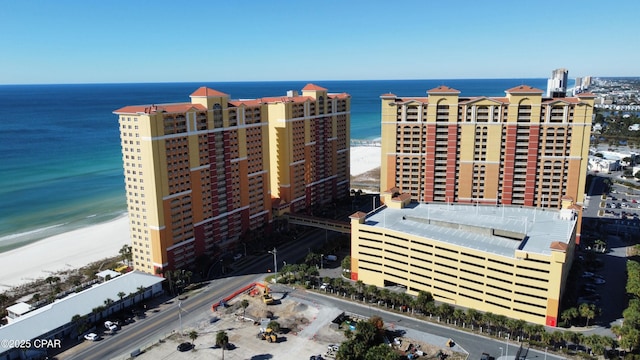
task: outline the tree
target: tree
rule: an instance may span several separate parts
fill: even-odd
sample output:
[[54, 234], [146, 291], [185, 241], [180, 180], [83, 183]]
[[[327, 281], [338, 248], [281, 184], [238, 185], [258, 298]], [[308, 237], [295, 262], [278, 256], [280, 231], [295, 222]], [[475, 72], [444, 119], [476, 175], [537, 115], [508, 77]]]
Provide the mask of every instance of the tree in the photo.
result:
[[224, 331], [219, 331], [216, 335], [216, 346], [219, 346], [222, 350], [222, 359], [224, 360], [224, 350], [225, 350], [227, 346], [229, 341], [227, 333]]
[[188, 335], [192, 343], [197, 339], [199, 335], [197, 331], [193, 330], [191, 330]]
[[137, 294], [138, 294], [142, 295], [142, 299], [140, 300], [144, 300], [144, 295], [146, 288], [143, 286], [139, 286], [137, 289]]
[[355, 339], [366, 344], [367, 347], [373, 343], [378, 333], [378, 330], [372, 322], [366, 321], [359, 321], [356, 325], [356, 332]]
[[372, 316], [368, 321], [372, 324], [379, 334], [383, 334], [384, 332], [384, 323], [383, 319], [379, 316]]
[[281, 326], [278, 321], [273, 320], [268, 323], [267, 327], [272, 329], [273, 332], [279, 333], [281, 330]]
[[351, 257], [349, 256], [345, 256], [341, 263], [341, 265], [342, 269], [346, 272], [350, 272], [351, 270]]
[[118, 292], [117, 296], [119, 297], [121, 306], [120, 309], [122, 310], [123, 306], [124, 308], [124, 303], [122, 301], [123, 299], [126, 295], [127, 294], [121, 291], [119, 292]]
[[307, 254], [307, 255], [304, 262], [309, 265], [314, 266], [315, 266], [319, 265], [321, 260], [320, 255], [316, 253], [311, 252]]
[[378, 345], [371, 347], [366, 353], [365, 359], [370, 360], [396, 360], [400, 357], [394, 351], [391, 347], [384, 344], [378, 344]]
[[106, 310], [110, 313], [111, 307], [111, 306], [114, 302], [114, 300], [108, 298], [104, 300], [104, 304], [103, 311]]
[[127, 244], [123, 245], [119, 251], [119, 253], [121, 257], [123, 262], [129, 267], [132, 260], [132, 246], [130, 245], [125, 245]]
[[243, 317], [245, 317], [246, 309], [249, 305], [249, 301], [247, 299], [243, 299], [241, 302], [241, 306], [243, 309]]
[[473, 325], [476, 325], [481, 315], [478, 311], [472, 308], [468, 308], [466, 312], [465, 321]]
[[363, 294], [363, 293], [365, 286], [364, 282], [361, 280], [357, 280], [355, 284], [355, 286], [357, 290], [358, 294]]
[[451, 305], [444, 303], [442, 303], [438, 308], [438, 313], [442, 318], [446, 320], [451, 319], [454, 309]]
[[586, 319], [586, 325], [584, 326], [589, 326], [589, 320], [595, 318], [596, 314], [596, 308], [594, 304], [588, 304], [584, 303], [579, 306], [578, 310], [580, 314], [580, 316]]
[[418, 296], [416, 300], [415, 307], [423, 313], [425, 314], [428, 312], [429, 304], [433, 304], [434, 300], [432, 295], [430, 292], [424, 291], [420, 290], [422, 291], [419, 291]]
[[561, 318], [563, 321], [567, 326], [571, 326], [572, 324], [572, 320], [578, 317], [579, 315], [578, 309], [574, 307], [573, 307], [563, 311], [561, 314]]

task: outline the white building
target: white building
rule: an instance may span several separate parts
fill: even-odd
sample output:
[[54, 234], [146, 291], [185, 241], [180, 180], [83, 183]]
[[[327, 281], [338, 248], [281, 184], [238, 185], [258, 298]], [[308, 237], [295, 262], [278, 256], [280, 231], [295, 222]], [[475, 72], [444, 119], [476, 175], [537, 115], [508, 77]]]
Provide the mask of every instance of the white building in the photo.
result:
[[564, 68], [561, 68], [553, 70], [551, 78], [548, 79], [547, 86], [547, 90], [546, 97], [565, 97], [566, 95], [568, 80], [568, 70]]
[[[72, 339], [81, 335], [77, 333], [76, 325], [72, 323], [72, 319], [75, 315], [86, 316], [90, 322], [94, 322], [141, 301], [154, 297], [162, 293], [162, 282], [164, 278], [136, 271], [133, 271], [104, 282], [95, 285], [85, 290], [55, 301], [40, 308], [26, 312], [22, 316], [16, 317], [7, 325], [0, 327], [0, 339], [19, 339], [25, 341], [51, 339]], [[12, 342], [1, 342], [0, 347], [0, 358], [4, 360], [40, 358], [47, 356], [46, 349], [35, 349], [25, 351], [11, 347]], [[110, 299], [114, 302], [99, 313], [95, 313], [94, 309], [104, 306], [106, 299]], [[121, 299], [117, 295], [122, 292], [127, 295]]]
[[595, 171], [605, 173], [609, 173], [613, 171], [616, 171], [620, 169], [620, 160], [602, 158], [595, 156], [590, 155], [588, 159], [588, 164], [587, 166], [589, 171]]

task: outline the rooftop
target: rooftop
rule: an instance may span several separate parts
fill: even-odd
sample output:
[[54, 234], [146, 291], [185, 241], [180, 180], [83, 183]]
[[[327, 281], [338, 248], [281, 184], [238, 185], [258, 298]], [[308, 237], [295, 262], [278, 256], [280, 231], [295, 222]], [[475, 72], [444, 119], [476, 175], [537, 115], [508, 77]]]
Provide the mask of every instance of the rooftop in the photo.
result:
[[550, 256], [552, 249], [558, 249], [558, 243], [569, 245], [573, 230], [576, 225], [576, 216], [572, 217], [568, 220], [561, 219], [561, 211], [554, 209], [547, 209], [512, 206], [496, 206], [456, 204], [436, 204], [412, 203], [402, 209], [382, 208], [367, 217], [364, 224], [419, 236], [460, 246], [507, 257], [514, 258], [516, 250]]
[[[30, 312], [16, 319], [10, 324], [0, 327], [0, 339], [16, 339], [31, 340], [69, 323], [74, 315], [85, 315], [91, 313], [93, 309], [104, 304], [105, 300], [109, 298], [115, 301], [119, 300], [118, 293], [123, 292], [128, 295], [137, 292], [139, 287], [148, 288], [163, 281], [163, 278], [140, 272], [133, 271], [104, 282], [80, 292], [73, 294]], [[4, 343], [0, 348], [0, 353], [8, 349]]]

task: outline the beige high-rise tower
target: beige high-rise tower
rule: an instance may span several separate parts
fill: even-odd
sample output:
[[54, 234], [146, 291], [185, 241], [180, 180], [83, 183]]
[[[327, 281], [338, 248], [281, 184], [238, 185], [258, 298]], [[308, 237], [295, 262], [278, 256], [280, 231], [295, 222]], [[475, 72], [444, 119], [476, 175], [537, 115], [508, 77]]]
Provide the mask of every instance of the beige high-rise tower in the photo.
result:
[[116, 110], [119, 119], [134, 268], [150, 273], [163, 273], [167, 270], [192, 266], [197, 256], [215, 257], [239, 249], [239, 238], [249, 230], [268, 229], [274, 215], [290, 211], [304, 211], [312, 206], [349, 196], [349, 138], [350, 96], [346, 94], [328, 94], [326, 89], [310, 84], [303, 89], [302, 97], [293, 91], [285, 96], [246, 100], [233, 100], [226, 94], [203, 86], [191, 94], [191, 103], [129, 106]]
[[415, 202], [447, 202], [516, 205], [559, 208], [564, 197], [570, 197], [578, 206], [583, 204], [594, 96], [586, 92], [570, 98], [544, 98], [542, 90], [523, 85], [506, 90], [505, 97], [461, 97], [459, 91], [443, 86], [429, 90], [426, 97], [398, 97], [393, 94], [382, 94], [382, 143], [381, 192], [396, 187], [400, 193], [408, 193]]

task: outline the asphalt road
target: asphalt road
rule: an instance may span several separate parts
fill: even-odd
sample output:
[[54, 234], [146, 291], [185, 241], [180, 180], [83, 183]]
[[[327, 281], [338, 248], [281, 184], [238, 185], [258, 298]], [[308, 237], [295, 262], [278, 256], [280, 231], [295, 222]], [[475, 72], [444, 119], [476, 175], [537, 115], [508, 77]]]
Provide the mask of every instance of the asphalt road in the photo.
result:
[[[203, 314], [211, 314], [211, 318], [215, 316], [211, 309], [212, 304], [231, 294], [238, 289], [256, 281], [262, 281], [267, 274], [267, 269], [272, 269], [274, 258], [272, 254], [266, 254], [245, 259], [242, 271], [231, 272], [227, 277], [214, 280], [200, 290], [195, 291], [184, 300], [173, 299], [170, 304], [164, 303], [157, 307], [146, 311], [146, 317], [123, 327], [113, 335], [105, 336], [102, 340], [90, 343], [84, 342], [60, 355], [67, 359], [123, 359], [128, 357], [134, 350], [143, 348], [155, 343], [169, 335], [174, 331], [179, 332], [181, 327], [186, 328], [190, 324], [203, 320]], [[296, 243], [286, 245], [276, 253], [279, 268], [284, 262], [293, 263], [306, 256], [310, 249], [320, 245], [335, 234], [331, 232], [326, 233], [323, 229], [307, 233], [305, 237]]]
[[[306, 291], [302, 293], [304, 298], [313, 300], [320, 304], [327, 306], [332, 306], [345, 311], [365, 316], [380, 316], [387, 325], [393, 324], [394, 328], [402, 327], [428, 333], [437, 335], [441, 337], [453, 339], [456, 343], [468, 352], [470, 360], [476, 359], [480, 359], [482, 353], [486, 352], [497, 359], [503, 354], [509, 356], [501, 360], [513, 359], [520, 344], [510, 339], [507, 346], [507, 338], [503, 341], [498, 341], [492, 338], [471, 333], [429, 322], [417, 320], [412, 317], [385, 311], [375, 306], [371, 306], [358, 302], [353, 302], [329, 296]], [[545, 351], [530, 350], [525, 358], [530, 359], [540, 358], [542, 360], [545, 356]], [[565, 359], [565, 357], [557, 356], [547, 352], [546, 357], [549, 359]], [[297, 291], [289, 295], [293, 297], [300, 296], [301, 292]]]
[[[69, 350], [70, 356], [66, 359], [95, 359], [126, 358], [133, 351], [157, 342], [174, 331], [180, 332], [180, 317], [182, 317], [182, 323], [186, 328], [186, 324], [203, 319], [203, 314], [212, 314], [211, 305], [223, 297], [252, 282], [263, 278], [264, 274], [253, 274], [216, 280], [211, 283], [201, 291], [181, 301], [175, 299], [169, 304], [162, 304], [157, 308], [147, 310], [147, 316], [121, 328], [115, 335], [106, 337], [102, 340], [84, 346], [78, 351]], [[181, 316], [179, 316], [178, 302], [181, 302]]]
[[[63, 354], [65, 359], [126, 359], [132, 351], [156, 343], [173, 332], [180, 331], [180, 327], [187, 328], [192, 324], [214, 318], [216, 314], [211, 311], [211, 305], [240, 288], [250, 283], [263, 280], [267, 269], [272, 269], [274, 258], [272, 254], [265, 254], [260, 256], [244, 259], [242, 272], [232, 272], [226, 277], [211, 281], [204, 288], [195, 291], [182, 300], [174, 299], [168, 303], [164, 303], [153, 309], [148, 309], [146, 318], [141, 319], [132, 324], [126, 325], [114, 335], [92, 343], [85, 342]], [[488, 352], [497, 359], [507, 347], [507, 341], [497, 341], [491, 338], [477, 335], [432, 323], [416, 320], [410, 317], [384, 311], [376, 307], [342, 300], [320, 294], [298, 290], [298, 295], [327, 305], [365, 316], [377, 315], [382, 317], [385, 323], [453, 339], [470, 354], [470, 359], [479, 359], [482, 352]], [[327, 233], [323, 230], [318, 230], [306, 234], [305, 238], [294, 244], [290, 244], [278, 249], [277, 255], [278, 267], [282, 266], [283, 262], [293, 263], [305, 257], [309, 250], [320, 245], [335, 234]], [[561, 359], [561, 357], [530, 350], [526, 358], [547, 357], [551, 359]], [[513, 359], [518, 347], [511, 339], [508, 349], [509, 359]]]

